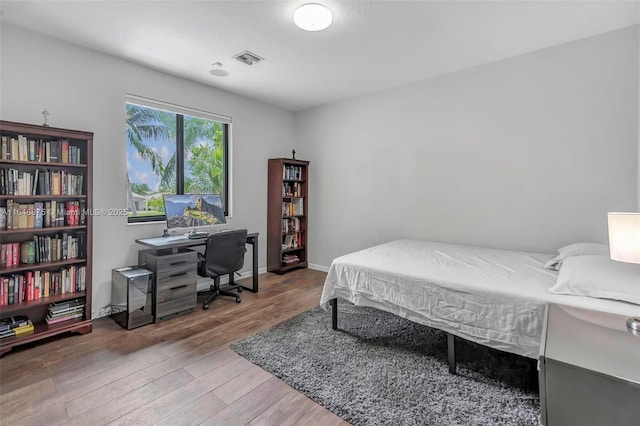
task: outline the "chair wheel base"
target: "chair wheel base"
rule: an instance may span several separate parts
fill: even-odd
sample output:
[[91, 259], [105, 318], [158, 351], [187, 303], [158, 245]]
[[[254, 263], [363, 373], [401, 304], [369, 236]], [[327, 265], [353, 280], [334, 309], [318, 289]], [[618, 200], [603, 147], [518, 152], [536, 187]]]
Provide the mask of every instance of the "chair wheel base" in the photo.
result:
[[204, 304], [203, 306], [203, 310], [207, 310], [209, 309], [209, 305], [208, 304]]
[[243, 290], [243, 288], [242, 287], [238, 287], [237, 289], [238, 293], [242, 292]]
[[238, 297], [236, 297], [236, 303], [241, 303], [241, 299]]

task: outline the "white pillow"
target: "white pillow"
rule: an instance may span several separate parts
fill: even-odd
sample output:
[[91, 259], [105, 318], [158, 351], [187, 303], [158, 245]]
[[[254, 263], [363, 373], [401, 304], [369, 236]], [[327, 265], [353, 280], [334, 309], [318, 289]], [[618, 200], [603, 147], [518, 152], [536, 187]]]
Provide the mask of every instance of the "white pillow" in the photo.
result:
[[625, 263], [611, 260], [608, 256], [594, 255], [573, 256], [564, 260], [555, 285], [547, 291], [551, 293], [584, 296], [620, 300], [640, 305], [640, 264]]
[[544, 266], [544, 268], [559, 271], [564, 259], [574, 256], [593, 255], [609, 255], [609, 246], [607, 245], [596, 243], [575, 243], [562, 247], [557, 250], [559, 255], [547, 262]]

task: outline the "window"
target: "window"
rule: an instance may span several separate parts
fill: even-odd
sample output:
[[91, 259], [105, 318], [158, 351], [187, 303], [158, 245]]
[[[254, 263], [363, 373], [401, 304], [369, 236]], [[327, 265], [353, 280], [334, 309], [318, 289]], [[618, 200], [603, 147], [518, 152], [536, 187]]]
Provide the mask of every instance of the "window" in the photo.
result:
[[128, 186], [127, 190], [128, 222], [135, 223], [165, 220], [163, 194], [222, 194], [226, 216], [229, 212], [229, 167], [228, 163], [230, 118], [138, 98], [128, 96], [126, 106], [127, 156], [127, 166]]

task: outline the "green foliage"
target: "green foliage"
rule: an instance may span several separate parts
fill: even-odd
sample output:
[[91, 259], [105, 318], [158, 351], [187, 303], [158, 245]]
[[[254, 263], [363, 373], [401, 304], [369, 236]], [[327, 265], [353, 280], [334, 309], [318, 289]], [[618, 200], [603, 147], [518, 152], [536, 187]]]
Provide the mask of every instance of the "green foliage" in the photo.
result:
[[221, 142], [214, 147], [207, 145], [194, 146], [191, 150], [191, 156], [187, 163], [190, 172], [193, 177], [185, 182], [185, 191], [191, 193], [222, 193], [224, 180], [223, 177], [224, 155]]
[[156, 210], [162, 212], [159, 214], [164, 214], [164, 204], [163, 199], [160, 195], [159, 197], [155, 197], [148, 200], [148, 209], [151, 210]]
[[151, 193], [151, 188], [147, 185], [149, 184], [143, 183], [132, 182], [130, 183], [131, 191], [133, 192], [142, 195], [147, 195]]

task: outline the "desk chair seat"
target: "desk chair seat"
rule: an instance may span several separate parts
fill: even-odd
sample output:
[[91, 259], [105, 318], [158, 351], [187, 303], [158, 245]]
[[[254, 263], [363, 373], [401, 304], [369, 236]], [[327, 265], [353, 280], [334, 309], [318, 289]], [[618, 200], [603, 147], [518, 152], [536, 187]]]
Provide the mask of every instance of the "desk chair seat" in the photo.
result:
[[241, 229], [214, 233], [208, 236], [204, 255], [199, 253], [198, 257], [201, 262], [201, 266], [199, 269], [199, 275], [212, 278], [214, 283], [210, 286], [209, 296], [203, 303], [203, 310], [208, 309], [209, 303], [219, 296], [224, 296], [235, 297], [237, 303], [241, 302], [240, 296], [228, 290], [234, 290], [241, 291], [240, 285], [232, 285], [224, 289], [220, 289], [220, 276], [229, 274], [232, 277], [234, 273], [242, 269], [244, 262], [244, 257], [246, 250], [247, 229]]

